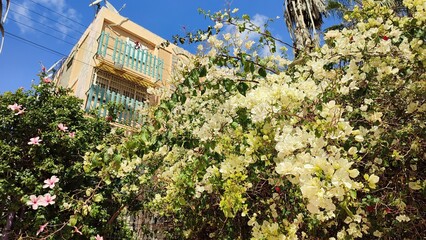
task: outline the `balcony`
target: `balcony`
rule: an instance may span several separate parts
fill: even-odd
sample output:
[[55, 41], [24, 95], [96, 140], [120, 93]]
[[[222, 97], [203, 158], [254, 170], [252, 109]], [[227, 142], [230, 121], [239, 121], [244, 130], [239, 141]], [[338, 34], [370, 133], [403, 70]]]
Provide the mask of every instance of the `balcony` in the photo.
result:
[[89, 90], [85, 110], [88, 113], [97, 115], [99, 117], [103, 117], [110, 121], [131, 127], [138, 127], [143, 123], [144, 119], [143, 114], [140, 112], [145, 105], [145, 103], [134, 99], [106, 89], [98, 85], [92, 85]]
[[98, 40], [99, 46], [98, 44], [97, 54], [107, 60], [113, 62], [115, 66], [120, 68], [125, 67], [134, 71], [150, 77], [154, 79], [154, 81], [162, 80], [164, 67], [164, 61], [156, 56], [152, 54], [146, 49], [136, 49], [132, 44], [125, 40], [113, 37], [111, 37], [109, 33], [102, 32]]

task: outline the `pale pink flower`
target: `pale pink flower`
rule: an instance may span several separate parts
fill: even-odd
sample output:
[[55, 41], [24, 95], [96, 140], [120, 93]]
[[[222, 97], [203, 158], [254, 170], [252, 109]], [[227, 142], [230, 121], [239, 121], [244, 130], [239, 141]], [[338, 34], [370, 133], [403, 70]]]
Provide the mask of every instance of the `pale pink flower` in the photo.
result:
[[52, 189], [53, 189], [56, 183], [59, 182], [59, 178], [58, 178], [54, 175], [49, 179], [47, 179], [44, 181], [45, 185], [44, 183], [43, 188], [48, 188], [48, 187]]
[[44, 77], [46, 78], [43, 78], [43, 82], [46, 83], [51, 83], [52, 81], [53, 80], [48, 77]]
[[48, 224], [48, 222], [40, 226], [38, 232], [37, 230], [36, 236], [37, 236], [42, 232], [44, 231]]
[[20, 109], [17, 113], [14, 114], [16, 115], [20, 115], [26, 112], [25, 111], [26, 108], [22, 108], [24, 109]]
[[30, 199], [26, 204], [30, 206], [33, 206], [31, 207], [35, 210], [38, 209], [39, 206], [46, 206], [46, 204], [45, 200], [43, 196], [36, 197], [35, 195], [31, 195], [30, 198]]
[[56, 195], [51, 196], [49, 193], [47, 193], [44, 195], [44, 199], [48, 206], [49, 204], [52, 205], [56, 202], [54, 200], [56, 197]]
[[67, 126], [62, 123], [59, 123], [58, 126], [58, 128], [62, 131], [66, 132], [68, 128], [69, 127], [65, 127]]
[[74, 232], [78, 234], [83, 235], [81, 231], [75, 226], [74, 227]]
[[31, 138], [30, 141], [29, 143], [28, 141], [28, 145], [39, 145], [42, 140], [41, 141], [39, 137], [33, 137], [35, 138]]
[[46, 200], [45, 196], [39, 195], [38, 198], [39, 199], [38, 202], [39, 205], [45, 207], [49, 205], [49, 204]]
[[20, 111], [22, 107], [22, 105], [17, 105], [19, 104], [15, 103], [12, 105], [8, 105], [8, 108], [15, 112]]
[[74, 132], [69, 132], [69, 136], [70, 138], [74, 138], [76, 133]]
[[28, 200], [26, 204], [30, 206], [32, 206], [32, 207], [35, 211], [38, 207], [38, 199], [35, 195], [31, 195], [30, 198], [29, 202]]
[[97, 240], [103, 240], [103, 237], [97, 234], [95, 238]]

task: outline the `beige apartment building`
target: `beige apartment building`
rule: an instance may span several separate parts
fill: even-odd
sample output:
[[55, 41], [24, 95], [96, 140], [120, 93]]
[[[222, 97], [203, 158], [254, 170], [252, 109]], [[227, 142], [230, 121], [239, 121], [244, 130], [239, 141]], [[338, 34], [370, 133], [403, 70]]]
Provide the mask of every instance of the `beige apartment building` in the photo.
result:
[[119, 14], [114, 8], [102, 7], [97, 14], [94, 20], [89, 26], [55, 75], [54, 81], [57, 86], [71, 88], [76, 97], [84, 99], [84, 108], [86, 112], [108, 118], [112, 121], [127, 126], [136, 127], [144, 120], [140, 110], [149, 100], [150, 104], [156, 103], [160, 100], [148, 94], [147, 87], [158, 87], [166, 84], [166, 80], [170, 77], [181, 53], [188, 54], [184, 50], [172, 44], [163, 48], [162, 43], [167, 41]]

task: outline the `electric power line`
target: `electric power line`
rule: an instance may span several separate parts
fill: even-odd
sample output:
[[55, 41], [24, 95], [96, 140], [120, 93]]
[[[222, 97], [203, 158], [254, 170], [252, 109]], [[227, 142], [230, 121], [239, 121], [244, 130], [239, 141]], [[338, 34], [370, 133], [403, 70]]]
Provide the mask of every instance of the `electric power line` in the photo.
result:
[[[69, 56], [65, 54], [50, 48], [42, 45], [30, 40], [24, 38], [12, 33], [5, 31], [6, 34], [29, 45], [45, 51], [53, 53], [62, 57], [67, 57]], [[75, 59], [74, 60], [87, 65], [89, 66], [93, 66], [91, 64]]]
[[37, 31], [41, 33], [56, 39], [60, 41], [70, 45], [73, 46], [76, 44], [72, 43], [71, 43], [64, 40], [51, 34], [45, 32], [38, 29], [36, 29], [33, 27], [23, 23], [15, 20], [13, 19], [9, 19], [12, 21], [16, 23], [26, 27]]
[[[41, 26], [43, 26], [49, 29], [62, 34], [63, 35], [68, 36], [66, 37], [72, 38], [76, 40], [80, 40], [79, 39], [70, 35], [64, 33], [57, 29], [50, 26], [46, 25], [45, 24], [41, 22], [36, 20], [37, 19], [30, 18], [29, 16], [25, 15], [13, 10], [14, 9], [10, 9], [10, 12], [12, 12], [16, 14], [20, 15], [27, 19], [36, 23], [41, 24]], [[10, 19], [14, 20], [11, 18], [10, 18]]]
[[14, 34], [7, 31], [5, 31], [6, 34], [11, 36], [28, 44], [36, 47], [43, 50], [48, 51], [52, 53], [56, 54], [60, 56], [68, 56], [64, 54], [55, 50], [42, 45], [34, 42], [30, 40], [26, 39]]
[[60, 13], [45, 6], [32, 0], [28, 0], [30, 1], [37, 5], [38, 5], [54, 13], [58, 14], [58, 15], [63, 17], [76, 23], [85, 28], [86, 28], [88, 27], [83, 24], [79, 22], [74, 19], [72, 19]]
[[[36, 21], [36, 20], [18, 12], [12, 9], [9, 11], [11, 11], [24, 17], [30, 20], [38, 23], [43, 25], [48, 28], [65, 35], [70, 37], [78, 41], [80, 39], [71, 36], [60, 31], [47, 25], [44, 24], [46, 23], [41, 23], [40, 21]], [[46, 17], [39, 13], [35, 12], [32, 10], [20, 4], [18, 4], [14, 3], [17, 5], [34, 13], [35, 13], [40, 16], [48, 19], [53, 21], [54, 22], [74, 31], [83, 34], [81, 35], [85, 34], [81, 32], [74, 29], [73, 28], [66, 25], [57, 21], [55, 21], [52, 19]], [[91, 34], [88, 34], [89, 38], [96, 39], [95, 37], [91, 36]], [[100, 33], [99, 31], [95, 31], [93, 32], [101, 34]]]
[[65, 24], [60, 22], [56, 20], [43, 15], [38, 12], [35, 11], [24, 6], [24, 5], [13, 2], [11, 3], [13, 4], [29, 11], [46, 19], [56, 23], [65, 27], [78, 33], [82, 34], [84, 33], [71, 27], [66, 25]]

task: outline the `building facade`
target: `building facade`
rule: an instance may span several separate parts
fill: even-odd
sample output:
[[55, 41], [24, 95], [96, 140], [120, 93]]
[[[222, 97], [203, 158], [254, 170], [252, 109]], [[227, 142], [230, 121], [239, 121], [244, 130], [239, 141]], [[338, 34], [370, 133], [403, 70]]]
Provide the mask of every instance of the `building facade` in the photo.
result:
[[156, 104], [160, 99], [147, 93], [147, 89], [151, 87], [158, 87], [166, 84], [166, 79], [170, 78], [179, 55], [187, 52], [172, 44], [163, 46], [166, 40], [160, 37], [119, 14], [115, 9], [110, 9], [102, 6], [94, 20], [89, 26], [55, 75], [54, 83], [58, 86], [70, 88], [76, 96], [84, 100], [84, 109], [89, 113], [103, 116], [112, 121], [126, 126], [137, 127], [143, 120], [143, 116], [140, 111], [145, 104]]

